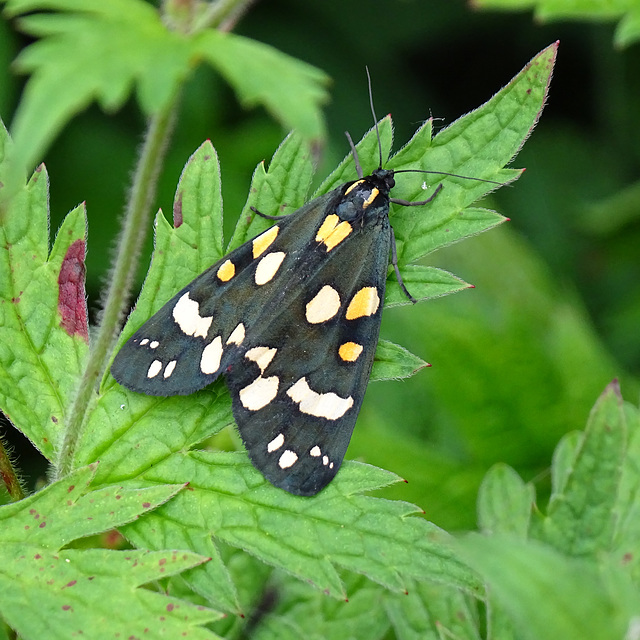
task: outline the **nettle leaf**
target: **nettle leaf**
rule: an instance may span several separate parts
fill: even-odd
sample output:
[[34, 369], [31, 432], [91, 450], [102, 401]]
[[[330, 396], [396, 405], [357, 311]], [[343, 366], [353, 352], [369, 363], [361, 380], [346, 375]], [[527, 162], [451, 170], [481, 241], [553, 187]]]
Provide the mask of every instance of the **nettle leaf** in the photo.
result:
[[133, 520], [171, 499], [185, 485], [157, 486], [135, 489], [111, 486], [94, 491], [88, 489], [97, 465], [76, 470], [64, 479], [50, 485], [38, 493], [19, 502], [0, 508], [0, 612], [8, 624], [27, 640], [67, 638], [74, 634], [98, 639], [118, 637], [141, 637], [150, 632], [155, 636], [179, 637], [186, 633], [195, 638], [214, 638], [213, 633], [199, 626], [221, 617], [217, 612], [146, 589], [139, 586], [206, 563], [208, 558], [186, 551], [118, 551], [99, 549], [61, 549], [76, 538], [95, 534]]
[[[506, 184], [518, 178], [522, 171], [503, 168], [517, 153], [539, 118], [546, 97], [557, 48], [555, 44], [542, 51], [506, 86], [485, 104], [462, 117], [432, 138], [430, 120], [425, 123], [406, 146], [390, 159], [387, 169], [415, 169], [442, 171]], [[411, 201], [424, 200], [439, 183], [444, 188], [427, 208], [414, 211], [410, 208], [395, 206], [391, 221], [398, 241], [399, 266], [415, 261], [436, 249], [493, 227], [505, 219], [492, 211], [468, 207], [484, 195], [500, 185], [448, 176], [426, 176], [425, 184], [430, 188], [425, 191], [421, 185], [423, 181], [407, 174], [397, 177], [394, 197]]]
[[[87, 313], [84, 284], [84, 261], [86, 242], [86, 222], [84, 206], [79, 206], [68, 214], [59, 230], [53, 248], [49, 248], [49, 205], [48, 177], [44, 166], [40, 166], [34, 173], [27, 185], [21, 188], [6, 207], [0, 228], [0, 408], [16, 427], [25, 434], [46, 458], [53, 460], [65, 427], [65, 418], [88, 351]], [[0, 156], [6, 160], [6, 150], [10, 143], [6, 130], [0, 121], [0, 145], [3, 151]], [[4, 183], [7, 167], [5, 161], [0, 166], [0, 185]]]
[[172, 543], [176, 545], [180, 531], [185, 541], [208, 534], [232, 546], [244, 549], [266, 563], [280, 568], [337, 598], [345, 598], [345, 593], [337, 568], [341, 567], [363, 575], [394, 591], [405, 591], [408, 579], [426, 579], [443, 582], [476, 594], [480, 588], [474, 576], [455, 557], [447, 546], [445, 534], [431, 523], [413, 515], [420, 510], [408, 503], [387, 501], [360, 494], [396, 482], [400, 478], [389, 472], [356, 462], [346, 463], [334, 481], [318, 495], [310, 499], [275, 490], [241, 453], [209, 452], [177, 453], [141, 475], [135, 482], [170, 482], [169, 478], [190, 477], [189, 489], [155, 513], [124, 528], [123, 532], [134, 544], [152, 548], [166, 548], [165, 532], [168, 525], [172, 535]]
[[582, 556], [612, 550], [615, 529], [618, 518], [618, 496], [627, 448], [627, 427], [623, 405], [618, 384], [614, 382], [607, 387], [592, 410], [586, 429], [570, 456], [562, 456], [561, 460], [571, 463], [561, 474], [564, 480], [554, 485], [562, 490], [554, 493], [550, 499], [547, 516], [542, 523], [539, 532], [540, 538], [568, 554]]
[[20, 24], [24, 31], [39, 39], [24, 50], [16, 61], [17, 68], [31, 75], [11, 129], [16, 143], [14, 160], [18, 167], [30, 166], [40, 157], [51, 140], [71, 117], [95, 100], [108, 111], [120, 108], [134, 89], [142, 110], [148, 115], [155, 114], [167, 106], [187, 77], [204, 60], [224, 76], [238, 93], [240, 100], [249, 105], [261, 104], [288, 128], [295, 128], [307, 139], [322, 139], [324, 130], [320, 106], [326, 99], [326, 75], [316, 68], [288, 56], [266, 45], [232, 34], [209, 29], [190, 34], [170, 31], [163, 22], [157, 9], [143, 0], [82, 0], [7, 0], [5, 12], [10, 16], [21, 16]]

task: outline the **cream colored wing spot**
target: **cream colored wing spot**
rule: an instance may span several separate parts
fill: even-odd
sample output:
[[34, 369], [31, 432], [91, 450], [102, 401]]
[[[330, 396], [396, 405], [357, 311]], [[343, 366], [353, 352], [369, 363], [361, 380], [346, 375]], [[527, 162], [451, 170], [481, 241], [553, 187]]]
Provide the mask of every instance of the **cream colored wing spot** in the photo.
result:
[[154, 360], [149, 367], [147, 374], [147, 378], [152, 378], [156, 376], [162, 369], [162, 362], [159, 360]]
[[318, 445], [316, 445], [309, 451], [310, 456], [315, 457], [319, 457], [321, 454], [321, 450]]
[[176, 366], [177, 362], [176, 360], [171, 360], [167, 365], [163, 373], [163, 377], [166, 379], [170, 377], [172, 374]]
[[255, 283], [260, 286], [265, 284], [271, 280], [277, 273], [286, 255], [284, 252], [274, 252], [266, 255], [260, 260], [256, 268], [255, 275]]
[[218, 269], [217, 274], [218, 279], [223, 282], [226, 282], [233, 278], [235, 274], [235, 266], [231, 260], [227, 259]]
[[260, 376], [251, 383], [239, 391], [239, 397], [242, 404], [247, 410], [256, 411], [267, 405], [274, 399], [277, 394], [279, 386], [279, 379], [276, 375], [266, 378]]
[[380, 299], [376, 287], [363, 287], [354, 295], [348, 306], [345, 316], [347, 320], [353, 320], [361, 317], [370, 316], [376, 313], [380, 303]]
[[209, 329], [213, 320], [213, 316], [201, 317], [199, 311], [199, 302], [190, 299], [188, 291], [178, 301], [173, 309], [172, 315], [182, 332], [189, 336], [206, 338]]
[[324, 322], [334, 317], [339, 312], [341, 301], [338, 292], [331, 286], [325, 284], [320, 290], [306, 306], [305, 317], [310, 324], [316, 324]]
[[245, 358], [255, 362], [259, 367], [263, 374], [267, 366], [271, 363], [278, 349], [264, 346], [260, 346], [249, 349], [245, 354]]
[[257, 258], [264, 253], [269, 246], [273, 243], [278, 234], [279, 230], [279, 226], [274, 226], [255, 238], [252, 243], [253, 259]]
[[149, 339], [147, 338], [145, 338], [140, 341], [140, 346], [143, 346], [149, 343]]
[[268, 443], [267, 448], [267, 452], [271, 453], [281, 448], [284, 443], [284, 435], [280, 432], [273, 440]]
[[217, 336], [214, 340], [205, 347], [201, 355], [200, 368], [202, 372], [207, 375], [210, 375], [218, 371], [223, 353], [222, 341], [221, 336]]
[[323, 465], [326, 466], [329, 464], [329, 460], [328, 456], [324, 455], [322, 459], [323, 461]]
[[312, 416], [325, 418], [329, 420], [336, 420], [340, 418], [352, 407], [354, 402], [352, 397], [343, 398], [332, 392], [326, 393], [319, 393], [310, 388], [304, 376], [293, 385], [286, 392], [289, 397], [298, 405], [301, 412]]
[[281, 469], [285, 469], [289, 468], [295, 464], [298, 459], [298, 457], [296, 453], [290, 450], [285, 450], [281, 455], [278, 464]]
[[160, 344], [159, 341], [155, 341], [154, 339], [149, 345], [150, 348], [152, 349], [156, 349], [159, 345]]
[[346, 362], [354, 362], [358, 359], [361, 354], [363, 350], [363, 346], [357, 343], [351, 342], [347, 342], [342, 344], [341, 344], [338, 350], [338, 354], [341, 359]]
[[245, 336], [245, 328], [243, 323], [239, 323], [236, 327], [232, 332], [227, 340], [226, 344], [235, 344], [239, 346], [244, 340]]

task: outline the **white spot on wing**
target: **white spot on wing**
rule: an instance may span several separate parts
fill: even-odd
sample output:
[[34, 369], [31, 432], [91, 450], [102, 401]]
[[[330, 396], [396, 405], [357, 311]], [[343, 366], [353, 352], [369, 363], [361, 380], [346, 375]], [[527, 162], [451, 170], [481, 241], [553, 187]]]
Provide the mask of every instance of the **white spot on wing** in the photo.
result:
[[321, 454], [321, 449], [316, 445], [309, 452], [312, 457], [319, 457]]
[[200, 368], [202, 372], [207, 375], [215, 373], [219, 368], [221, 359], [223, 352], [221, 336], [217, 336], [214, 340], [205, 347], [201, 355]]
[[159, 345], [160, 343], [157, 341], [152, 341], [149, 345], [150, 348], [152, 349], [156, 349]]
[[260, 376], [251, 383], [239, 391], [239, 397], [242, 404], [247, 410], [256, 411], [262, 408], [271, 402], [277, 394], [279, 386], [279, 379], [276, 375], [266, 378]]
[[162, 362], [158, 360], [154, 360], [151, 364], [148, 370], [147, 375], [148, 378], [152, 378], [154, 377], [161, 371], [162, 367]]
[[240, 345], [243, 341], [245, 337], [245, 328], [243, 323], [239, 323], [230, 335], [227, 340], [227, 344], [233, 344]]
[[297, 461], [298, 457], [296, 453], [290, 450], [285, 450], [280, 457], [278, 464], [281, 469], [286, 469], [291, 467]]
[[264, 256], [259, 262], [256, 268], [255, 275], [255, 281], [257, 285], [263, 285], [270, 281], [275, 275], [279, 269], [286, 255], [284, 252], [272, 252]]
[[275, 451], [281, 447], [284, 443], [284, 435], [281, 433], [272, 440], [272, 441], [268, 443], [267, 447], [267, 451], [270, 453]]
[[331, 286], [325, 284], [320, 290], [306, 306], [306, 318], [309, 323], [314, 324], [325, 322], [335, 316], [339, 310], [341, 302], [338, 292]]
[[150, 342], [148, 338], [141, 339], [140, 346], [143, 346]]
[[324, 455], [322, 461], [323, 459], [323, 465], [326, 466], [328, 465], [329, 461], [329, 460], [328, 456]]
[[183, 332], [187, 335], [195, 337], [201, 337], [205, 338], [213, 320], [213, 316], [204, 317], [200, 316], [198, 302], [190, 299], [188, 291], [178, 301], [174, 307], [172, 314], [175, 321]]
[[259, 367], [262, 373], [264, 373], [265, 369], [272, 361], [278, 349], [264, 346], [259, 346], [248, 350], [245, 354], [245, 358], [254, 361]]
[[317, 417], [322, 417], [331, 420], [336, 420], [342, 417], [353, 405], [353, 398], [350, 396], [343, 398], [332, 392], [326, 393], [319, 393], [311, 389], [308, 384], [304, 376], [286, 391], [287, 395], [299, 405], [300, 412]]
[[163, 376], [165, 379], [170, 377], [174, 370], [176, 366], [177, 362], [176, 360], [171, 360], [167, 365], [163, 373]]

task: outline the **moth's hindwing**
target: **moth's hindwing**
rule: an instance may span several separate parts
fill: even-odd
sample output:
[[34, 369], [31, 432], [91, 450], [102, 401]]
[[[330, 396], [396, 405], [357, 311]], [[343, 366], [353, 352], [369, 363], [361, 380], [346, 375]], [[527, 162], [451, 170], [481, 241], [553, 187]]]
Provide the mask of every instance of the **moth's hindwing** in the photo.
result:
[[368, 382], [378, 338], [390, 250], [389, 191], [393, 183], [393, 172], [378, 169], [372, 176], [345, 185], [310, 202], [210, 267], [170, 300], [125, 343], [113, 362], [111, 373], [121, 385], [141, 393], [163, 396], [192, 393], [224, 374], [232, 397], [234, 417], [252, 462], [272, 484], [298, 495], [314, 495], [334, 477], [342, 463]]

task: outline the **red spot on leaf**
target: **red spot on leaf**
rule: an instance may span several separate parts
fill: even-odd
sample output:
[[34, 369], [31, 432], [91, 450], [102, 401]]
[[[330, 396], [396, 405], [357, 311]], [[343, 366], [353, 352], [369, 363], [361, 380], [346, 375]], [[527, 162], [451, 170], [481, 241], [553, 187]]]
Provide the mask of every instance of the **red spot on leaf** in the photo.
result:
[[75, 489], [75, 485], [69, 485], [68, 490], [67, 488], [68, 493], [74, 490]]
[[180, 227], [183, 223], [182, 202], [182, 191], [177, 196], [173, 208], [173, 212], [174, 228], [176, 229]]
[[46, 522], [42, 522], [41, 524], [40, 522], [39, 528], [43, 528], [46, 527]]
[[170, 612], [174, 610], [175, 605], [171, 603], [167, 605], [166, 610]]
[[147, 509], [151, 507], [151, 503], [149, 502], [143, 502], [142, 504], [143, 508]]
[[71, 610], [71, 606], [69, 605], [62, 605], [62, 609], [65, 611]]
[[77, 582], [76, 580], [73, 580], [69, 582], [63, 587], [63, 589], [65, 588], [74, 586]]
[[62, 263], [58, 278], [59, 295], [58, 302], [58, 309], [62, 319], [60, 325], [70, 336], [77, 334], [88, 341], [87, 313], [85, 287], [85, 240], [75, 240], [68, 249]]

